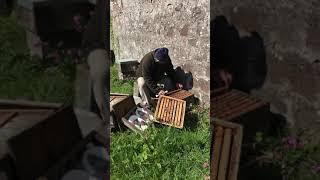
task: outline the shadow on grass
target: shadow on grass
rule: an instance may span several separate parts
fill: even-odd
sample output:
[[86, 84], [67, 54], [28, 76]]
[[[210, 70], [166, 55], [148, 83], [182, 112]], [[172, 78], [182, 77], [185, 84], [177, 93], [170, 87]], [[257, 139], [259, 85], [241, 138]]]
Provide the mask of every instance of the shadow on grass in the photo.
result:
[[198, 114], [194, 112], [190, 111], [188, 112], [186, 112], [186, 114], [184, 122], [184, 128], [189, 131], [196, 131], [196, 130], [198, 127], [200, 123], [200, 118]]

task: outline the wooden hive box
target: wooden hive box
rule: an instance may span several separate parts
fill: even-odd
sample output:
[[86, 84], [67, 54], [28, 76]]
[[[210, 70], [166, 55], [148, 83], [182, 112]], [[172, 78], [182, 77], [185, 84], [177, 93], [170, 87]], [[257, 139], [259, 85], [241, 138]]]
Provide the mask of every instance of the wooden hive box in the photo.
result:
[[183, 128], [185, 113], [186, 105], [186, 101], [174, 98], [167, 96], [161, 96], [157, 104], [155, 115], [155, 122], [171, 126], [178, 128]]
[[[193, 94], [190, 92], [186, 90], [182, 89], [176, 89], [178, 90], [174, 90], [167, 93], [165, 95], [170, 97], [182, 100], [185, 100], [187, 104], [191, 102], [192, 102], [193, 98], [194, 98], [194, 94]], [[154, 100], [156, 104], [159, 98], [153, 98], [153, 100]]]
[[75, 115], [71, 106], [61, 106], [60, 108], [54, 111], [49, 111], [45, 114], [45, 109], [37, 111], [31, 109], [20, 110], [17, 115], [27, 113], [41, 113], [42, 115], [46, 115], [43, 120], [34, 125], [30, 128], [24, 130], [20, 133], [8, 139], [8, 144], [10, 148], [10, 155], [9, 153], [0, 160], [4, 163], [0, 166], [5, 167], [6, 173], [9, 173], [9, 179], [20, 179], [27, 180], [36, 179], [41, 176], [49, 180], [60, 179], [65, 172], [76, 165], [85, 149], [87, 144], [92, 143], [96, 145], [106, 147], [105, 140], [98, 132], [93, 131], [83, 138]]
[[212, 135], [210, 157], [210, 179], [217, 180], [237, 180], [240, 158], [241, 152], [242, 138], [243, 130], [241, 125], [212, 118], [211, 120], [212, 130]]
[[186, 90], [182, 89], [177, 89], [179, 90], [175, 90], [167, 93], [166, 96], [169, 96], [173, 98], [184, 100], [188, 102], [190, 102], [194, 96], [195, 95], [190, 92]]
[[122, 117], [126, 115], [132, 108], [136, 106], [132, 95], [127, 94], [123, 94], [111, 93], [110, 96], [110, 107], [111, 113], [113, 113], [117, 122], [120, 122]]
[[271, 129], [269, 129], [270, 125], [269, 122], [270, 118], [269, 103], [266, 102], [258, 98], [249, 95], [240, 91], [236, 90], [229, 91], [225, 91], [222, 93], [217, 93], [211, 96], [210, 117], [216, 118], [227, 121], [238, 123], [244, 125], [244, 142], [252, 142], [257, 132], [261, 132], [266, 133]]

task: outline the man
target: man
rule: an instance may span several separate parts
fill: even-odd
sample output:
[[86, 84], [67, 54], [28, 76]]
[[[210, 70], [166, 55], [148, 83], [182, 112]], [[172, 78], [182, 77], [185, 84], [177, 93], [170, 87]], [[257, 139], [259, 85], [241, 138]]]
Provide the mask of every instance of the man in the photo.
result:
[[108, 6], [106, 2], [102, 0], [98, 0], [96, 3], [96, 7], [94, 12], [88, 24], [86, 29], [83, 34], [83, 46], [85, 50], [87, 57], [87, 62], [89, 66], [91, 83], [92, 88], [93, 92], [92, 93], [95, 101], [98, 107], [99, 114], [103, 117], [103, 113], [108, 111], [105, 103], [107, 94], [105, 92], [110, 88], [106, 87], [110, 84], [108, 83], [109, 69], [109, 51], [107, 51], [106, 42], [106, 35], [108, 34], [106, 31], [106, 21], [107, 23], [106, 14], [106, 10]]
[[[104, 126], [98, 129], [99, 134], [103, 136], [108, 147], [110, 146], [110, 124], [109, 119], [110, 115], [109, 106], [109, 81], [110, 77], [109, 75], [110, 59], [109, 42], [107, 37], [109, 36], [109, 30], [107, 24], [110, 20], [110, 16], [108, 14], [110, 6], [109, 1], [101, 0], [97, 0], [95, 10], [88, 24], [86, 29], [83, 34], [83, 46], [85, 50], [87, 57], [87, 61], [89, 68], [91, 84], [90, 84], [92, 91], [93, 99], [98, 108], [99, 115], [103, 118]], [[110, 171], [109, 164], [104, 176], [107, 179], [109, 179]], [[109, 157], [110, 151], [107, 147], [107, 153]]]
[[233, 79], [232, 74], [227, 70], [226, 69], [214, 68], [213, 75], [213, 88], [217, 88], [223, 87], [227, 89], [229, 89], [232, 83]]
[[138, 79], [137, 79], [140, 96], [141, 96], [143, 105], [152, 105], [153, 103], [151, 97], [165, 95], [166, 91], [171, 91], [175, 89], [174, 85], [175, 83], [177, 88], [183, 88], [182, 84], [176, 82], [175, 72], [173, 68], [172, 62], [169, 56], [169, 50], [166, 48], [159, 48], [146, 54], [142, 59], [139, 67], [137, 71], [137, 75]]

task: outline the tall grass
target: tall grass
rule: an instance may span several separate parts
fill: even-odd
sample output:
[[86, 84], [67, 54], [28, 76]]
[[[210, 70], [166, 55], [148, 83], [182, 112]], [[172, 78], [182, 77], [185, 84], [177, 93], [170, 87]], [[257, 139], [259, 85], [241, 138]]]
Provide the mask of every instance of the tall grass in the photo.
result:
[[24, 29], [18, 25], [16, 19], [13, 17], [5, 17], [7, 18], [0, 17], [0, 94], [0, 98], [7, 99], [22, 99], [53, 102], [62, 102], [73, 97], [74, 91], [75, 67], [70, 61], [66, 59], [57, 66], [47, 66], [40, 58], [29, 56], [29, 51], [26, 45], [26, 41]]

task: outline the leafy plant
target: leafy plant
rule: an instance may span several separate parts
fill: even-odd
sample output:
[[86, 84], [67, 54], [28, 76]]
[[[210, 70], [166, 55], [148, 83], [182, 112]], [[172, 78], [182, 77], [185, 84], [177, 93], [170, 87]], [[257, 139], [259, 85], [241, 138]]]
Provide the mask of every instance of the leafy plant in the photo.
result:
[[[320, 178], [320, 158], [315, 155], [320, 154], [319, 144], [315, 144], [311, 142], [312, 135], [308, 134], [309, 131], [301, 130], [295, 135], [288, 135], [276, 138], [272, 137], [266, 137], [261, 133], [257, 133], [255, 139], [254, 148], [262, 154], [256, 159], [261, 166], [266, 164], [270, 164], [281, 169], [281, 172], [284, 180], [307, 179], [307, 177], [311, 179], [315, 179]], [[308, 174], [304, 173], [308, 170]]]

